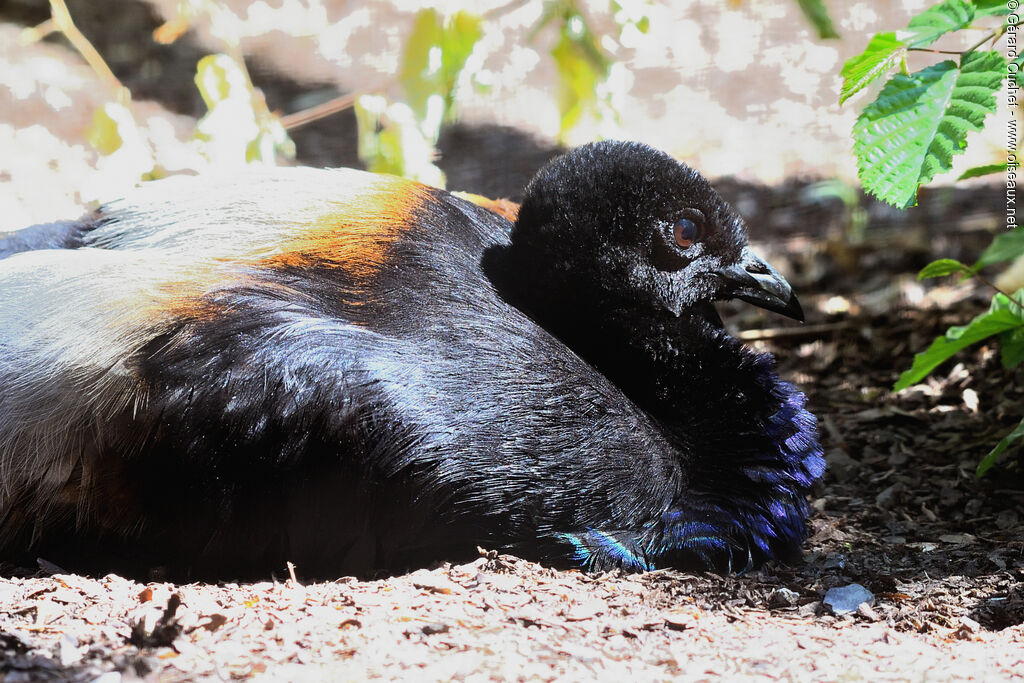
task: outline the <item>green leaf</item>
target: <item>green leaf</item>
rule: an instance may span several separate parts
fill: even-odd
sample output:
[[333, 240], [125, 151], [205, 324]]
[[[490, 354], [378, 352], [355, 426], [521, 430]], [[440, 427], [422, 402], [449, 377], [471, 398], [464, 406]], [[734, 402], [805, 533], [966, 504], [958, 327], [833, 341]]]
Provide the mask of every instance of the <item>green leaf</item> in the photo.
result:
[[444, 78], [443, 85], [443, 94], [445, 98], [445, 120], [451, 120], [455, 110], [455, 97], [457, 81], [477, 43], [483, 35], [483, 18], [460, 10], [446, 23], [442, 47], [442, 61]]
[[434, 153], [433, 141], [425, 137], [411, 108], [403, 102], [390, 103], [384, 96], [372, 95], [362, 95], [355, 99], [354, 108], [357, 121], [359, 157], [371, 172], [400, 175], [439, 187], [444, 187], [444, 173], [433, 163]]
[[990, 305], [989, 312], [1006, 311], [1018, 317], [1024, 326], [1024, 310], [1016, 303], [1021, 299], [1024, 294], [1024, 289], [1020, 289], [1013, 295], [1016, 301], [1010, 298], [1001, 292], [998, 292], [994, 295]]
[[972, 167], [963, 172], [958, 178], [958, 180], [963, 180], [976, 177], [981, 177], [987, 175], [1005, 172], [1007, 168], [1006, 162], [990, 164]]
[[973, 0], [973, 4], [975, 8], [975, 17], [987, 16], [1004, 15], [1009, 14], [1009, 9], [1006, 0]]
[[976, 476], [981, 477], [994, 465], [1001, 454], [1014, 442], [1024, 437], [1024, 419], [1020, 424], [998, 443], [982, 460], [979, 464], [976, 472]]
[[818, 33], [819, 38], [824, 39], [838, 39], [840, 36], [835, 29], [823, 0], [797, 0], [802, 12]]
[[910, 75], [897, 74], [888, 81], [876, 100], [863, 110], [853, 129], [860, 181], [868, 192], [882, 200], [901, 208], [915, 205], [918, 187], [951, 168], [953, 155], [963, 153], [967, 132], [980, 130], [987, 115], [995, 111], [995, 95], [1000, 89], [1005, 68], [1005, 58], [996, 51], [970, 52], [963, 56], [960, 68], [953, 61], [944, 61]]
[[399, 79], [405, 93], [405, 99], [418, 119], [423, 120], [427, 117], [428, 102], [431, 97], [441, 93], [442, 85], [442, 56], [443, 24], [439, 14], [434, 8], [427, 8], [418, 12], [414, 20], [413, 29], [407, 39]]
[[436, 10], [428, 8], [420, 11], [415, 18], [413, 30], [407, 40], [399, 79], [406, 94], [406, 101], [412, 109], [424, 135], [435, 142], [442, 122], [450, 119], [454, 112], [455, 92], [459, 77], [476, 44], [482, 36], [482, 18], [461, 10], [444, 21]]
[[569, 3], [562, 18], [559, 40], [550, 52], [555, 62], [559, 77], [559, 108], [561, 115], [561, 133], [565, 133], [579, 122], [586, 111], [596, 105], [598, 86], [608, 78], [611, 66], [611, 60], [601, 47], [598, 37], [592, 31], [581, 14], [575, 11], [575, 4]]
[[124, 109], [121, 105], [110, 102], [94, 111], [92, 123], [87, 131], [87, 140], [99, 153], [105, 156], [109, 156], [122, 147], [124, 141], [120, 131], [124, 119], [118, 115], [118, 109]]
[[206, 105], [208, 110], [213, 110], [217, 104], [234, 96], [237, 97], [239, 89], [244, 89], [245, 76], [236, 62], [230, 56], [223, 54], [212, 54], [204, 57], [198, 61], [194, 81]]
[[910, 47], [921, 47], [929, 45], [946, 33], [964, 28], [970, 24], [975, 14], [975, 6], [967, 0], [946, 0], [920, 13], [909, 22], [907, 31], [901, 32], [896, 36], [902, 40]]
[[1003, 232], [995, 236], [991, 244], [981, 255], [973, 267], [975, 270], [994, 264], [1013, 260], [1024, 253], [1024, 227], [1019, 227], [1014, 230]]
[[895, 33], [889, 32], [875, 35], [862, 53], [847, 60], [841, 71], [843, 82], [839, 102], [841, 104], [882, 75], [888, 72], [906, 56], [906, 44], [896, 39]]
[[1020, 317], [1005, 309], [979, 315], [966, 326], [957, 326], [949, 328], [944, 336], [937, 337], [928, 349], [915, 355], [911, 368], [900, 375], [892, 390], [897, 391], [918, 383], [942, 363], [959, 351], [982, 340], [1005, 331], [1024, 326]]
[[964, 271], [970, 272], [969, 267], [953, 259], [940, 259], [927, 264], [918, 274], [918, 280], [945, 276]]
[[1010, 77], [1018, 88], [1022, 88], [1020, 77], [1020, 72], [1023, 67], [1024, 69], [1024, 53], [1009, 62], [1007, 68]]
[[1000, 340], [1001, 362], [1005, 369], [1012, 369], [1024, 361], [1024, 328], [1005, 332], [1000, 335]]
[[1000, 340], [1001, 361], [1004, 369], [1010, 369], [1019, 365], [1024, 358], [1024, 312], [1017, 302], [1024, 300], [1024, 288], [1016, 292], [1012, 299], [999, 291], [994, 295], [990, 306], [990, 312], [1005, 311], [1014, 315], [1021, 321], [1022, 327], [1001, 333]]

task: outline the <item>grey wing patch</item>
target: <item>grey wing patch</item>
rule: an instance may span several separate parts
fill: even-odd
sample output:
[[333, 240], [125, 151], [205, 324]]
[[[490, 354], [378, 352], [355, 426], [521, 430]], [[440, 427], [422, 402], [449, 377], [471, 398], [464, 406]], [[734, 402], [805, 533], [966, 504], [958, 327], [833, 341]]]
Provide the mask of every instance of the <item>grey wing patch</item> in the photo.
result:
[[73, 249], [81, 246], [84, 233], [90, 228], [89, 224], [78, 221], [62, 221], [53, 223], [40, 224], [9, 232], [0, 232], [0, 260], [21, 252], [48, 249]]
[[44, 517], [48, 509], [66, 504], [72, 508], [77, 504], [62, 492], [79, 490], [95, 473], [89, 455], [114, 416], [139, 409], [147, 401], [146, 388], [128, 365], [126, 360], [170, 323], [164, 294], [153, 274], [162, 271], [162, 260], [153, 254], [128, 254], [89, 249], [67, 251], [47, 250], [22, 253], [0, 261], [0, 402], [0, 546], [18, 523], [12, 516]]

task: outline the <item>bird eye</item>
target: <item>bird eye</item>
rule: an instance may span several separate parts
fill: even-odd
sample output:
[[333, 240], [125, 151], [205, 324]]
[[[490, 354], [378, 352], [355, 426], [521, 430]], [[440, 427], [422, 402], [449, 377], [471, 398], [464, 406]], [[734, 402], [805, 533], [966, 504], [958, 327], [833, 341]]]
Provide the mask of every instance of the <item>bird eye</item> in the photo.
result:
[[673, 229], [674, 239], [677, 245], [682, 248], [687, 248], [700, 239], [702, 235], [702, 227], [691, 219], [683, 218], [675, 223]]

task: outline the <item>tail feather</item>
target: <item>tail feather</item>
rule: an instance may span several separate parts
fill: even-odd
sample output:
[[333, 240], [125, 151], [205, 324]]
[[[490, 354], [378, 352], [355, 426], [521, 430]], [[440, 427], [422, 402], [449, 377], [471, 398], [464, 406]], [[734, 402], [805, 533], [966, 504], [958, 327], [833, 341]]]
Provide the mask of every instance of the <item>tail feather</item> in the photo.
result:
[[40, 224], [9, 232], [0, 232], [0, 260], [21, 252], [48, 249], [71, 249], [81, 247], [81, 238], [87, 228], [79, 221], [61, 221], [52, 223]]

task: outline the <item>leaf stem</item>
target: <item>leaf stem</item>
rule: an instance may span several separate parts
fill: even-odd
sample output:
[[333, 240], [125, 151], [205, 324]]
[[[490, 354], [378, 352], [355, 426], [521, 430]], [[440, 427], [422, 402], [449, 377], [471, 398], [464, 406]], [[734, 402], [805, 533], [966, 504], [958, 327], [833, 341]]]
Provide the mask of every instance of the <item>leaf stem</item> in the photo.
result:
[[1024, 304], [1017, 300], [1014, 296], [1003, 290], [987, 278], [979, 273], [975, 271], [971, 273], [981, 282], [997, 292], [1002, 294], [1020, 309], [1024, 312]]
[[965, 54], [974, 51], [990, 39], [995, 40], [1002, 35], [1003, 31], [1000, 29], [989, 34], [984, 37], [979, 41], [964, 52]]
[[990, 40], [996, 41], [1003, 33], [1001, 29], [987, 34], [979, 41], [970, 47], [962, 51], [937, 49], [931, 48], [908, 47], [906, 51], [911, 51], [962, 56], [974, 51]]
[[939, 54], [956, 55], [961, 56], [965, 53], [960, 51], [946, 50], [934, 49], [930, 48], [908, 47], [907, 51], [923, 52], [930, 53]]

